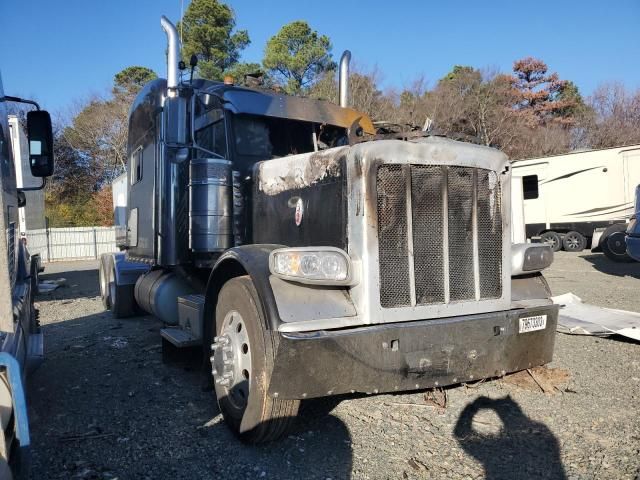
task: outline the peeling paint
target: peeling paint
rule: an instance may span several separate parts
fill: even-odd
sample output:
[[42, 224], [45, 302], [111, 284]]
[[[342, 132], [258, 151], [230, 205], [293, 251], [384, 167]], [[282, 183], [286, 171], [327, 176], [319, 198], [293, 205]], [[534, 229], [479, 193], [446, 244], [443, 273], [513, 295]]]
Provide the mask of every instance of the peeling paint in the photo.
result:
[[259, 167], [258, 189], [267, 195], [273, 196], [286, 191], [308, 187], [317, 183], [328, 177], [337, 177], [341, 176], [339, 160], [345, 156], [348, 146], [335, 148], [320, 152], [316, 152], [290, 156], [279, 159], [275, 159], [263, 162]]

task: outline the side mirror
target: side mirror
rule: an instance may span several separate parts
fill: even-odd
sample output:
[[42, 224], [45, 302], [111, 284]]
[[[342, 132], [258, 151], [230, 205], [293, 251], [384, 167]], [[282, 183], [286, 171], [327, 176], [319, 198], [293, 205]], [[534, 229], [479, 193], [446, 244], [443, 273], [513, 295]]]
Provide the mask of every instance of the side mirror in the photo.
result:
[[36, 111], [31, 111], [27, 113], [27, 134], [29, 142], [29, 160], [31, 172], [34, 177], [47, 177], [52, 175], [54, 170], [53, 137], [51, 119], [49, 113], [45, 111], [38, 110]]

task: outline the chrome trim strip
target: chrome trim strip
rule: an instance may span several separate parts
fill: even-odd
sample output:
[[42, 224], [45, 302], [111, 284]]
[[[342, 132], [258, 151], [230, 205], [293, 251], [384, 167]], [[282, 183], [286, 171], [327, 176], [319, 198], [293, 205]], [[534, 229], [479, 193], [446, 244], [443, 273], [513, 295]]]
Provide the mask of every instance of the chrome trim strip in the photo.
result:
[[413, 219], [412, 198], [412, 188], [411, 165], [404, 165], [406, 182], [405, 187], [406, 200], [407, 230], [408, 263], [409, 286], [411, 307], [415, 307], [417, 302], [416, 297], [415, 280], [414, 257], [413, 225], [412, 224]]
[[449, 244], [448, 240], [449, 236], [448, 227], [448, 166], [442, 166], [442, 170], [443, 174], [442, 179], [442, 193], [443, 215], [443, 271], [444, 293], [444, 304], [450, 304], [450, 290], [449, 267]]
[[481, 297], [480, 286], [479, 259], [478, 234], [478, 214], [477, 210], [478, 196], [478, 171], [474, 167], [472, 178], [472, 235], [473, 257], [474, 282], [475, 290], [475, 296], [477, 302]]

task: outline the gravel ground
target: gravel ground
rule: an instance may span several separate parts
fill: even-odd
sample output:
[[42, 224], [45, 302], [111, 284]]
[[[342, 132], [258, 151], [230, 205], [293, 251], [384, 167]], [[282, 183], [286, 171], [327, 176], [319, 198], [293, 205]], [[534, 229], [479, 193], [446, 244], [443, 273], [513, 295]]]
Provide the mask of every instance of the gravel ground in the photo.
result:
[[[551, 366], [569, 370], [570, 380], [554, 395], [522, 389], [503, 379], [446, 389], [445, 409], [425, 400], [425, 391], [398, 395], [352, 396], [305, 401], [296, 429], [283, 441], [253, 448], [240, 444], [223, 425], [212, 393], [202, 388], [202, 376], [187, 360], [162, 363], [158, 321], [150, 316], [117, 321], [104, 311], [98, 295], [96, 262], [48, 264], [44, 278], [66, 278], [68, 286], [38, 300], [46, 343], [46, 361], [30, 380], [29, 395], [33, 444], [32, 479], [84, 478], [88, 479], [311, 478], [323, 479], [506, 478], [640, 478], [640, 344], [618, 338], [605, 339], [557, 335], [555, 360]], [[590, 303], [640, 311], [640, 265], [634, 264], [616, 265], [599, 255], [560, 253], [547, 276], [555, 294], [572, 291]]]

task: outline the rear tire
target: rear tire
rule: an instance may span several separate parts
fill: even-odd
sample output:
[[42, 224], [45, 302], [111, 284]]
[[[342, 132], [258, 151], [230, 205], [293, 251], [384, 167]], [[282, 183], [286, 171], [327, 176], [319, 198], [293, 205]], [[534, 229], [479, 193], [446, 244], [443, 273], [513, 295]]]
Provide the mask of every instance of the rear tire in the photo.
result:
[[587, 242], [586, 237], [580, 233], [575, 231], [571, 231], [564, 235], [562, 242], [565, 251], [575, 252], [579, 252], [583, 251], [586, 247]]
[[559, 251], [562, 247], [562, 239], [561, 235], [554, 231], [546, 231], [541, 236], [542, 241], [551, 245], [553, 252]]
[[134, 285], [120, 286], [117, 285], [117, 278], [113, 261], [111, 263], [109, 289], [109, 295], [110, 309], [114, 318], [123, 318], [133, 316], [135, 312]]
[[101, 299], [105, 309], [110, 310], [111, 306], [110, 289], [110, 274], [112, 270], [112, 256], [108, 254], [104, 254], [100, 256], [99, 273], [99, 280]]
[[602, 250], [606, 257], [615, 262], [624, 263], [634, 262], [634, 260], [627, 254], [626, 249], [625, 235], [626, 225], [622, 224], [617, 224], [609, 227], [604, 231], [601, 237], [600, 243]]
[[249, 443], [261, 443], [275, 440], [285, 435], [296, 417], [300, 402], [296, 400], [284, 400], [271, 397], [267, 391], [273, 370], [278, 338], [277, 334], [266, 328], [266, 322], [262, 312], [260, 299], [249, 276], [232, 278], [221, 288], [216, 309], [215, 327], [216, 337], [212, 346], [213, 355], [212, 360], [214, 385], [219, 407], [228, 426], [242, 441]]

